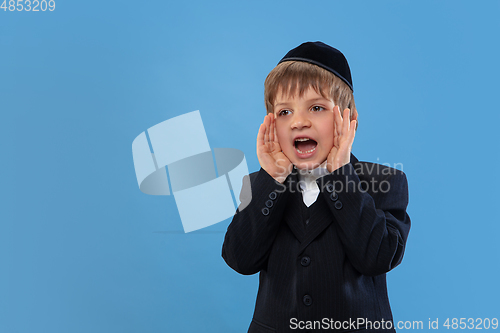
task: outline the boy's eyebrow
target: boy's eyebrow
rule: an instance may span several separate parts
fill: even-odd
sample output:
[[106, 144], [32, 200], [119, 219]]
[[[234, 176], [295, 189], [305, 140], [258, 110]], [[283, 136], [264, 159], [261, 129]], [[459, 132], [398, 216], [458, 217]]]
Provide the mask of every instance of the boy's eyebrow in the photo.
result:
[[313, 98], [309, 100], [306, 100], [307, 103], [310, 103], [326, 101], [331, 102], [333, 103], [334, 102], [329, 99], [323, 97], [319, 97], [317, 98]]
[[[332, 100], [322, 97], [317, 97], [304, 101], [308, 104], [314, 103], [316, 102], [325, 101], [325, 100], [329, 102], [334, 103]], [[279, 107], [277, 106], [286, 105], [290, 103], [288, 102], [280, 102], [275, 104], [274, 107]]]
[[280, 105], [284, 105], [288, 104], [285, 102], [281, 102], [283, 103], [277, 103], [273, 106], [275, 107], [282, 106]]

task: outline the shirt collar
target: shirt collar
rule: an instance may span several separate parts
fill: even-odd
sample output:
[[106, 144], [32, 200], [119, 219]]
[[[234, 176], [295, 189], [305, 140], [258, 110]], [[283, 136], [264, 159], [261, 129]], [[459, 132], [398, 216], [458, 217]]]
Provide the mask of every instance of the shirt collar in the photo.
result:
[[318, 167], [314, 169], [310, 170], [297, 170], [298, 175], [301, 186], [303, 190], [317, 187], [316, 180], [321, 177], [326, 175], [329, 174], [329, 173], [326, 167], [326, 161], [325, 161]]

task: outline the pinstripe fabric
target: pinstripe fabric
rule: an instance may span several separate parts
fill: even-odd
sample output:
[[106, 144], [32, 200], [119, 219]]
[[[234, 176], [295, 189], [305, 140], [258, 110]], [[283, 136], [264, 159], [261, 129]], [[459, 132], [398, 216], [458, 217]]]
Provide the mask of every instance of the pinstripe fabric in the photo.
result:
[[[253, 274], [260, 272], [259, 286], [254, 315], [248, 332], [291, 332], [291, 318], [303, 321], [321, 321], [325, 319], [337, 321], [356, 321], [359, 317], [371, 321], [392, 320], [386, 285], [386, 273], [401, 262], [410, 226], [410, 220], [406, 212], [408, 193], [406, 177], [403, 172], [383, 166], [359, 161], [351, 155], [351, 162], [340, 169], [317, 180], [321, 193], [315, 203], [308, 208], [304, 205], [301, 194], [297, 189], [297, 173], [292, 173], [283, 184], [279, 184], [262, 169], [244, 180], [244, 186], [251, 186], [252, 197], [241, 198], [247, 207], [235, 215], [227, 230], [222, 251], [222, 255], [228, 265], [241, 274]], [[327, 331], [353, 331], [352, 326], [345, 329], [335, 330], [328, 327]], [[363, 330], [363, 332], [380, 332], [384, 330]], [[382, 183], [385, 187], [368, 186]], [[309, 224], [304, 223], [309, 215]]]

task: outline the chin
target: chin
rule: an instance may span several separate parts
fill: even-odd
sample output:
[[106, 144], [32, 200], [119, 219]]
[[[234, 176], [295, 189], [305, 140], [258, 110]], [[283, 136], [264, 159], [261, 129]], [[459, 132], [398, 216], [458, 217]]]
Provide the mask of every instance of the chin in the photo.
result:
[[297, 161], [293, 163], [297, 169], [302, 170], [311, 170], [316, 168], [320, 166], [324, 161], [321, 162], [317, 161]]

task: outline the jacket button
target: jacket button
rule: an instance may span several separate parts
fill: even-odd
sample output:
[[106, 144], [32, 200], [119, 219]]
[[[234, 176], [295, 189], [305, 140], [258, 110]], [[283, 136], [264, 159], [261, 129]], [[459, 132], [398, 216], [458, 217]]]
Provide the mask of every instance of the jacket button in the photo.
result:
[[266, 216], [269, 215], [269, 209], [266, 207], [265, 207], [261, 210], [262, 212], [262, 214]]
[[333, 201], [337, 201], [338, 199], [338, 194], [336, 192], [332, 192], [330, 196], [330, 199]]
[[329, 193], [333, 192], [334, 188], [333, 184], [329, 183], [326, 185], [326, 189]]
[[276, 192], [272, 192], [269, 194], [269, 198], [273, 200], [275, 200], [277, 198], [277, 194]]
[[305, 256], [301, 258], [301, 265], [305, 267], [309, 266], [311, 261], [310, 257], [306, 256]]
[[305, 295], [303, 298], [303, 302], [306, 306], [310, 306], [312, 303], [312, 297], [308, 295]]
[[341, 201], [336, 201], [334, 205], [337, 210], [340, 210], [342, 207], [343, 206]]
[[271, 208], [273, 205], [273, 201], [269, 200], [267, 200], [265, 204], [268, 208]]

